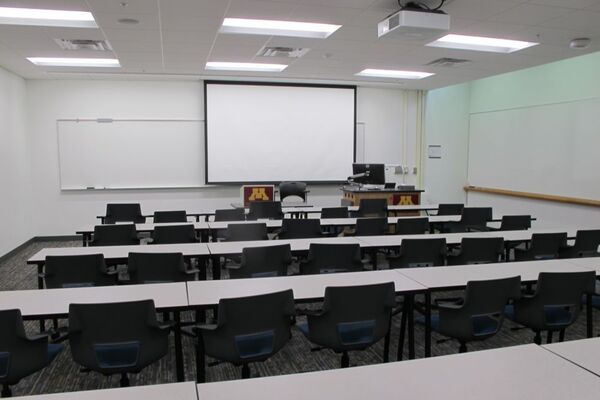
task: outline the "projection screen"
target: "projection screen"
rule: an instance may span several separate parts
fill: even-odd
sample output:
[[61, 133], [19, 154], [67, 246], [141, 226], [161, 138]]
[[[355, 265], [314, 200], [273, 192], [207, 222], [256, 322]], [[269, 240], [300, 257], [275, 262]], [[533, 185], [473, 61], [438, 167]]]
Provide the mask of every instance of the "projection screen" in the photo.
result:
[[356, 86], [292, 85], [288, 84], [227, 82], [205, 81], [206, 157], [206, 184], [224, 183], [279, 182], [288, 180], [310, 182], [343, 182], [352, 172], [351, 166], [354, 160], [355, 132], [355, 104]]

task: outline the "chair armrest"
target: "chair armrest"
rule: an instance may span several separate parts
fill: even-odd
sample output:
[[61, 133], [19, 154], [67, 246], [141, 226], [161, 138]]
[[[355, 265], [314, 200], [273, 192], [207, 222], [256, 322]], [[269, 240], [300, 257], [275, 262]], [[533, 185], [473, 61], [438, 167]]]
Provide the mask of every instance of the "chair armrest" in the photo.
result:
[[218, 329], [218, 325], [216, 324], [205, 324], [203, 325], [198, 325], [193, 327], [193, 330], [196, 332], [201, 331], [212, 332], [217, 330]]
[[156, 326], [159, 330], [166, 331], [173, 329], [177, 324], [175, 321], [165, 321], [167, 322], [162, 322], [160, 323]]
[[40, 333], [33, 335], [24, 337], [26, 338], [24, 339], [30, 342], [47, 342], [49, 338], [50, 334], [49, 332], [47, 333]]
[[240, 265], [225, 265], [226, 270], [227, 269], [238, 270], [242, 268], [242, 266]]
[[462, 304], [450, 303], [441, 303], [437, 305], [439, 310], [458, 310], [462, 308]]
[[104, 274], [109, 276], [113, 276], [118, 274], [119, 271], [116, 269], [110, 270], [106, 269], [108, 270], [103, 271]]
[[200, 272], [200, 270], [196, 268], [192, 268], [184, 271], [183, 272], [188, 275], [194, 275]]

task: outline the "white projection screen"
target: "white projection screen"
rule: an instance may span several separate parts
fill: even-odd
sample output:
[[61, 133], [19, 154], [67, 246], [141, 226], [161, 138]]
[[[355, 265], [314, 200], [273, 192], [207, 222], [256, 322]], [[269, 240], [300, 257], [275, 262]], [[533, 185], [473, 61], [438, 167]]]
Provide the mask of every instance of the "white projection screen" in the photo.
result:
[[352, 86], [321, 86], [205, 81], [206, 154], [206, 180], [208, 184], [224, 183], [279, 182], [288, 180], [310, 182], [336, 182], [345, 181], [352, 171], [351, 167], [354, 160], [355, 130], [355, 100], [356, 88]]

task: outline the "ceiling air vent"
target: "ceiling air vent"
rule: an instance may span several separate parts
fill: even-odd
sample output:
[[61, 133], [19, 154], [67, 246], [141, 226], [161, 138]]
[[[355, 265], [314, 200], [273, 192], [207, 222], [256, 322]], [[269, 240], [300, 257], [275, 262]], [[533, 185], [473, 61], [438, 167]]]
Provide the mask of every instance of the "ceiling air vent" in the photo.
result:
[[99, 40], [73, 39], [54, 39], [60, 48], [64, 50], [81, 50], [104, 51], [112, 51], [112, 47], [110, 45], [107, 41]]
[[278, 47], [263, 47], [257, 54], [257, 56], [270, 57], [299, 58], [306, 54], [310, 49], [308, 48], [279, 47]]
[[471, 61], [469, 60], [444, 57], [445, 58], [440, 58], [432, 61], [426, 64], [426, 66], [443, 67], [454, 67], [464, 65], [471, 63]]

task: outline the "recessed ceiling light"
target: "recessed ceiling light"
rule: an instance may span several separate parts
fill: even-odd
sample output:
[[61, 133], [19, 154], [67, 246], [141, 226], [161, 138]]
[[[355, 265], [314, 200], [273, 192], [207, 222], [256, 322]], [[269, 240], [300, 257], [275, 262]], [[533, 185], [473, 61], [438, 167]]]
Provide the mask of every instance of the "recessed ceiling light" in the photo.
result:
[[360, 76], [375, 77], [387, 78], [406, 79], [422, 79], [436, 74], [432, 73], [415, 71], [391, 70], [375, 69], [364, 69], [364, 70], [354, 75]]
[[90, 12], [40, 9], [0, 7], [0, 24], [19, 25], [46, 26], [68, 27], [91, 28], [97, 28], [93, 15]]
[[225, 18], [219, 32], [226, 33], [255, 34], [263, 35], [284, 36], [316, 38], [326, 38], [342, 26], [340, 25], [317, 23], [270, 20], [232, 18]]
[[279, 64], [251, 63], [225, 62], [207, 62], [205, 68], [207, 70], [241, 71], [269, 72], [280, 72], [287, 68], [287, 65]]
[[72, 67], [121, 67], [118, 59], [89, 58], [64, 58], [42, 57], [29, 57], [28, 60], [34, 64], [40, 66], [49, 66]]
[[456, 49], [503, 53], [510, 53], [540, 44], [538, 43], [496, 38], [450, 34], [430, 43], [426, 46]]

